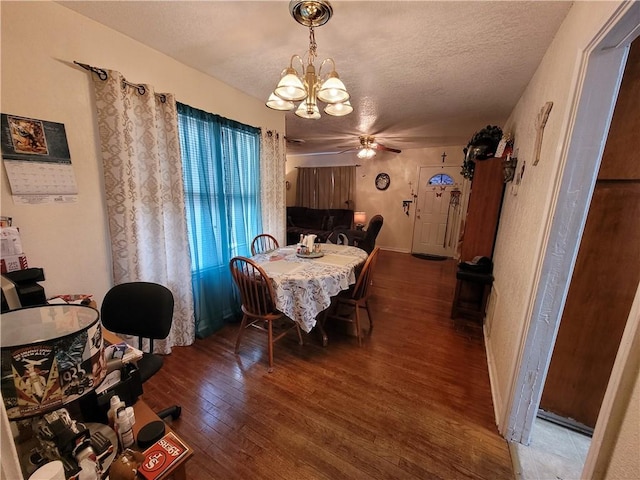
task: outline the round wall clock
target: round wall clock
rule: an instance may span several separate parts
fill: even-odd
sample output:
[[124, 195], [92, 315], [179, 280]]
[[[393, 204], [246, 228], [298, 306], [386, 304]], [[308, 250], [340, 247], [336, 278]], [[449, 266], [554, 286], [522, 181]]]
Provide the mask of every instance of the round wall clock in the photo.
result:
[[386, 173], [379, 173], [376, 177], [375, 182], [376, 188], [379, 190], [385, 190], [389, 187], [390, 183], [390, 178], [388, 174]]

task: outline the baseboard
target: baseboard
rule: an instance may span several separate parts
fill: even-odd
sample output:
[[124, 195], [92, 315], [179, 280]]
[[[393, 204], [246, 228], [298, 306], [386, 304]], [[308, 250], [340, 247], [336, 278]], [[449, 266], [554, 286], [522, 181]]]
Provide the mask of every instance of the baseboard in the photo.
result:
[[[505, 407], [503, 405], [496, 381], [497, 375], [494, 357], [492, 351], [490, 339], [484, 331], [485, 346], [485, 351], [486, 353], [491, 393], [494, 410], [495, 421], [499, 432], [502, 432], [500, 421]], [[482, 328], [486, 330], [486, 325]]]
[[514, 471], [514, 476], [515, 480], [523, 480], [522, 469], [521, 463], [519, 455], [518, 448], [514, 442], [508, 442], [508, 445]]
[[552, 412], [545, 411], [539, 408], [538, 410], [537, 417], [541, 419], [571, 430], [590, 437], [593, 437], [594, 429], [571, 418], [563, 417]]
[[389, 247], [383, 246], [379, 246], [381, 250], [390, 251], [400, 253], [409, 253], [411, 252], [410, 249], [403, 248]]

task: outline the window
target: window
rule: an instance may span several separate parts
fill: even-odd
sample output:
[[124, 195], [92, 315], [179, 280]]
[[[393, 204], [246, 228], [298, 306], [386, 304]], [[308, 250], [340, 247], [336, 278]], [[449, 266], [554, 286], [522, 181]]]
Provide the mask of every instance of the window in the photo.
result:
[[355, 204], [356, 166], [344, 166], [342, 167], [298, 167], [296, 205], [310, 208], [335, 209], [353, 209]]
[[437, 174], [431, 177], [428, 182], [428, 185], [454, 185], [455, 182], [454, 182], [453, 178], [446, 174], [440, 173], [442, 174]]
[[235, 315], [237, 306], [228, 265], [231, 258], [238, 255], [249, 255], [251, 240], [262, 230], [260, 198], [260, 130], [231, 120], [178, 103], [180, 138], [183, 167], [186, 213], [191, 253], [193, 288], [194, 292], [197, 334], [202, 337], [212, 333]]

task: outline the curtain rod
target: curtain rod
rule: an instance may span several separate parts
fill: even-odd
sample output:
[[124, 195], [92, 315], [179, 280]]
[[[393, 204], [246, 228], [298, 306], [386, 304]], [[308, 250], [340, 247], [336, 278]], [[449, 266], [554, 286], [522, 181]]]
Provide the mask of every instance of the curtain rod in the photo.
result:
[[[100, 80], [105, 81], [108, 79], [108, 74], [106, 70], [101, 68], [96, 67], [86, 64], [75, 61], [73, 63], [81, 67], [86, 70], [90, 71], [96, 74]], [[144, 95], [146, 92], [146, 87], [142, 84], [137, 84], [130, 82], [123, 78], [122, 81], [123, 84], [131, 87], [136, 89], [139, 95]], [[166, 95], [154, 93], [154, 95], [158, 97], [162, 103], [166, 103]]]
[[293, 168], [323, 168], [340, 167], [347, 166], [345, 167], [352, 166], [359, 167], [362, 165], [360, 164], [354, 164], [356, 165], [350, 164], [346, 164], [348, 165], [340, 165], [320, 166], [297, 166]]

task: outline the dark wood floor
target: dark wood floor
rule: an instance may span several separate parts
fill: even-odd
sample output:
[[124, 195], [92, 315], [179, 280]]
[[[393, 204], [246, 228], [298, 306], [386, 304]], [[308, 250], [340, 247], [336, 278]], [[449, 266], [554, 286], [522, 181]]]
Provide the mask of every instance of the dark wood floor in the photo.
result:
[[356, 339], [329, 328], [329, 345], [323, 349], [315, 332], [305, 337], [305, 346], [299, 346], [294, 331], [275, 346], [275, 370], [268, 374], [264, 333], [248, 329], [238, 357], [232, 352], [238, 325], [229, 325], [221, 331], [188, 347], [174, 348], [160, 373], [145, 384], [144, 399], [156, 409], [178, 402], [183, 406], [182, 417], [172, 425], [197, 452], [186, 467], [191, 479], [514, 479], [508, 447], [495, 426], [481, 326], [471, 321], [453, 321], [449, 319], [455, 279], [454, 261], [431, 261], [382, 250], [377, 266], [372, 307], [375, 327], [359, 349]]

